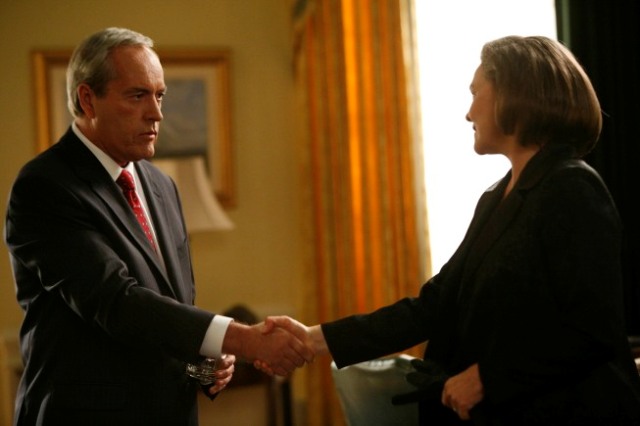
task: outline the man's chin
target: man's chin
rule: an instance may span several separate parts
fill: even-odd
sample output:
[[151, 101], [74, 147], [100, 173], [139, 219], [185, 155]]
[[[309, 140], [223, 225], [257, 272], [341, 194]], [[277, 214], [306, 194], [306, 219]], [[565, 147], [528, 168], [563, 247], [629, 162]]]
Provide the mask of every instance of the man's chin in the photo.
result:
[[149, 145], [140, 150], [139, 156], [139, 160], [148, 160], [153, 158], [155, 154], [155, 147], [153, 144], [149, 144]]

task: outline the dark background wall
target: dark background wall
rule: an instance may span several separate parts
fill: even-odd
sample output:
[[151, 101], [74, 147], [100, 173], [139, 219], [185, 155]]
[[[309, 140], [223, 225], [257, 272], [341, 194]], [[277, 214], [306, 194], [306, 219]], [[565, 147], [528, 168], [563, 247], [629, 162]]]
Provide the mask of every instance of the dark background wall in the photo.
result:
[[640, 335], [640, 127], [640, 0], [556, 0], [559, 39], [570, 48], [587, 72], [598, 94], [603, 112], [603, 131], [598, 145], [585, 159], [602, 175], [616, 202], [624, 225], [623, 270], [625, 289], [625, 318], [629, 334]]

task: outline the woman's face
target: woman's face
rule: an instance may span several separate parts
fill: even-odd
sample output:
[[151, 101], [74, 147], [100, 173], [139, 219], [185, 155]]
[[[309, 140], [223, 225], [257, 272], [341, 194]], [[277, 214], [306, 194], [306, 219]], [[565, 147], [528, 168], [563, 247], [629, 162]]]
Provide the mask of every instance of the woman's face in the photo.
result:
[[473, 124], [474, 134], [474, 150], [479, 154], [504, 154], [506, 149], [505, 144], [505, 136], [499, 128], [497, 124], [495, 115], [496, 95], [493, 84], [485, 78], [484, 72], [482, 66], [479, 66], [475, 72], [470, 86], [470, 90], [472, 95], [472, 103], [465, 119]]

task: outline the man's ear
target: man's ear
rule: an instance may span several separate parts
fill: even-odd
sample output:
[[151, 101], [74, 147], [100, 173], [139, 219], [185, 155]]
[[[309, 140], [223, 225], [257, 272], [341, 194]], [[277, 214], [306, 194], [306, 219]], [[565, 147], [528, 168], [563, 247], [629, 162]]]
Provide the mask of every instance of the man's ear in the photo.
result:
[[95, 118], [95, 110], [94, 106], [95, 94], [91, 88], [85, 83], [82, 83], [76, 88], [80, 105], [85, 115], [89, 118]]

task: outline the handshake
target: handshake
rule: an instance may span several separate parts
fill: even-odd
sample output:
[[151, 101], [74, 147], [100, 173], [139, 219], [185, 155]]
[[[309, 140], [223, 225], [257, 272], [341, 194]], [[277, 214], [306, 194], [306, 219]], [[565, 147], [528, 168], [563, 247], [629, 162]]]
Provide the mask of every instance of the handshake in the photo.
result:
[[320, 325], [309, 327], [287, 316], [268, 317], [264, 322], [253, 326], [249, 326], [233, 322], [229, 326], [223, 344], [224, 353], [231, 353], [252, 362], [255, 367], [268, 374], [285, 376], [307, 363], [312, 362], [316, 355], [329, 353]]

